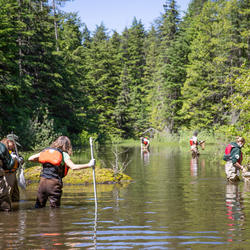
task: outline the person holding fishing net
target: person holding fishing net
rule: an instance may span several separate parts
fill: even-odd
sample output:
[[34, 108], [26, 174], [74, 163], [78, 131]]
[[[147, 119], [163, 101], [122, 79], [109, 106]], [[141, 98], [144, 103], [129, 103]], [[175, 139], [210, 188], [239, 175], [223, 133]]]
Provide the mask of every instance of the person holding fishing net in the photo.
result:
[[198, 131], [194, 131], [192, 138], [190, 138], [190, 151], [192, 152], [192, 156], [193, 158], [199, 156], [200, 152], [199, 154], [198, 145], [200, 145], [203, 151], [205, 147], [205, 141], [199, 141], [197, 137], [198, 135]]

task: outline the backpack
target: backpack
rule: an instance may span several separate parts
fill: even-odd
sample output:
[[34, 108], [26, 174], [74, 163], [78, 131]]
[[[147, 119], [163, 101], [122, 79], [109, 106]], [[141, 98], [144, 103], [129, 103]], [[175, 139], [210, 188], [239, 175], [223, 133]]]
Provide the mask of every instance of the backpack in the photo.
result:
[[232, 144], [228, 144], [226, 148], [225, 147], [225, 151], [223, 159], [225, 161], [227, 161], [231, 160], [231, 151], [233, 147], [234, 149], [234, 146]]

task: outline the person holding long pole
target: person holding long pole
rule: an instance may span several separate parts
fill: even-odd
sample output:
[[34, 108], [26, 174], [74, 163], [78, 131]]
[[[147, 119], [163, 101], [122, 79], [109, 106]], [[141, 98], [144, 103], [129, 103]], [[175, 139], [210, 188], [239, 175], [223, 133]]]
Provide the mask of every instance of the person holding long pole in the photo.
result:
[[87, 168], [95, 166], [95, 159], [93, 158], [86, 164], [75, 164], [70, 158], [72, 151], [72, 147], [70, 139], [66, 136], [59, 136], [50, 146], [50, 148], [46, 148], [41, 152], [33, 155], [29, 157], [29, 161], [42, 163], [43, 168], [41, 172], [39, 186], [37, 194], [37, 199], [35, 207], [40, 208], [45, 207], [48, 199], [52, 208], [59, 207], [61, 199], [63, 186], [62, 179], [67, 173], [69, 168], [73, 170], [78, 170]]

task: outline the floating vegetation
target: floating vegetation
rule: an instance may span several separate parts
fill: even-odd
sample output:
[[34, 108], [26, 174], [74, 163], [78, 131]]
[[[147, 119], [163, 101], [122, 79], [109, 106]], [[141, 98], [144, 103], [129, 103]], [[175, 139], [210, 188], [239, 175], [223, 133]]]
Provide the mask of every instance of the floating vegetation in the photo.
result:
[[[128, 182], [132, 181], [132, 178], [127, 175], [123, 173], [117, 173], [115, 174], [114, 170], [109, 168], [100, 168], [96, 167], [95, 169], [96, 183], [99, 184], [112, 184], [117, 183]], [[70, 169], [67, 175], [63, 180], [64, 185], [65, 184], [74, 185], [78, 184], [82, 184], [86, 185], [94, 183], [93, 182], [92, 168], [87, 168], [89, 169], [79, 170], [74, 170], [74, 171]], [[25, 173], [26, 184], [28, 185], [32, 183], [38, 182], [40, 178], [40, 174], [42, 167], [40, 166], [35, 166], [24, 170], [25, 171], [24, 175]]]

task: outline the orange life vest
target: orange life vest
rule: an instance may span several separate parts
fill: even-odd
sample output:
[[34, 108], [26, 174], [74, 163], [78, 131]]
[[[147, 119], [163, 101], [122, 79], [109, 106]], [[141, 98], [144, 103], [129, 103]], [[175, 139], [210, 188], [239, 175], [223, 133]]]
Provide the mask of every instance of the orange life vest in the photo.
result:
[[67, 174], [69, 169], [63, 161], [63, 154], [61, 150], [54, 148], [46, 148], [40, 153], [39, 158], [39, 163], [43, 164], [43, 167], [57, 167], [58, 169], [58, 173], [61, 178], [65, 177]]

